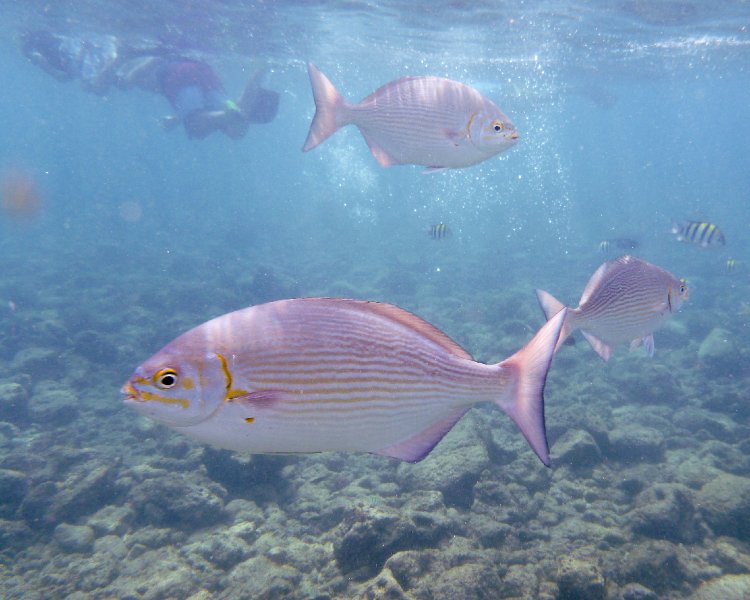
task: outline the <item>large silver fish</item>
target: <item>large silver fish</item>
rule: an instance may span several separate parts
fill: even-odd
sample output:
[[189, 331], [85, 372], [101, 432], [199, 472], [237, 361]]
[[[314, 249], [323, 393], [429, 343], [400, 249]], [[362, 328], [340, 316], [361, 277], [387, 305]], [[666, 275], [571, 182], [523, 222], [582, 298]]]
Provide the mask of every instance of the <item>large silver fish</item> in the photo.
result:
[[308, 151], [317, 146], [340, 128], [348, 124], [354, 124], [359, 128], [373, 155], [382, 167], [400, 164], [415, 164], [429, 167], [429, 171], [469, 166], [485, 160], [513, 146], [519, 137], [513, 124], [498, 106], [474, 89], [462, 83], [434, 76], [406, 77], [385, 84], [358, 104], [347, 103], [330, 81], [313, 65], [309, 63], [308, 67], [316, 108], [316, 112], [302, 151]]
[[[631, 341], [631, 350], [642, 342], [650, 357], [654, 354], [654, 344], [653, 334], [689, 296], [687, 284], [679, 280], [670, 273], [654, 265], [634, 257], [626, 255], [601, 265], [589, 280], [580, 299], [578, 308], [569, 309], [557, 345], [557, 350], [575, 330], [580, 329], [595, 351], [606, 361], [611, 357], [614, 346], [623, 342]], [[548, 319], [559, 313], [565, 306], [544, 290], [536, 290], [539, 303]]]
[[414, 462], [423, 459], [474, 403], [494, 401], [513, 419], [543, 464], [550, 465], [544, 418], [543, 388], [566, 311], [551, 319], [522, 350], [498, 364], [488, 365], [476, 362], [445, 334], [413, 314], [389, 304], [341, 299], [312, 298], [284, 300], [251, 307], [218, 317], [183, 334], [138, 367], [123, 389], [127, 406], [198, 440], [228, 449], [258, 453], [304, 453], [324, 451], [366, 451]]

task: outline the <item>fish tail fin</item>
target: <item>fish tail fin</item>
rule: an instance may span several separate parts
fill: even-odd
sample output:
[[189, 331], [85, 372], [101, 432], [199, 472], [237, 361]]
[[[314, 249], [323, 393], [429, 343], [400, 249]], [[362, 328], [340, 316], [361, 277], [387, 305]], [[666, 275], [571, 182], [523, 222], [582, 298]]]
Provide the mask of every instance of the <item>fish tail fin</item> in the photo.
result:
[[346, 123], [342, 118], [341, 114], [346, 104], [341, 94], [324, 74], [312, 63], [308, 63], [308, 71], [312, 88], [316, 110], [303, 150], [305, 152], [309, 151], [324, 141]]
[[566, 315], [567, 309], [563, 308], [544, 325], [526, 346], [498, 365], [501, 369], [512, 381], [509, 391], [495, 401], [497, 405], [514, 421], [535, 453], [546, 466], [550, 465], [549, 449], [546, 434], [544, 411], [544, 398], [543, 394], [547, 375]]
[[[536, 293], [539, 304], [548, 320], [567, 307], [548, 292], [537, 288]], [[569, 309], [561, 330], [555, 351], [557, 351], [576, 328], [573, 317], [575, 313]]]

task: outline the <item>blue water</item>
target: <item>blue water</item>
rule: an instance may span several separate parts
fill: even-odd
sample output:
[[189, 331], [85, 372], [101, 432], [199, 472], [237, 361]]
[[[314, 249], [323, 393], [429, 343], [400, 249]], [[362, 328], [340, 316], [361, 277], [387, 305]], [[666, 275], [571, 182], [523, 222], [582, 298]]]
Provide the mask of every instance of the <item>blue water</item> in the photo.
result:
[[[640, 243], [633, 253], [688, 280], [692, 296], [656, 339], [655, 357], [621, 347], [607, 365], [582, 340], [562, 350], [550, 372], [546, 397], [554, 469], [545, 472], [501, 413], [483, 409], [455, 435], [494, 449], [474, 491], [459, 501], [439, 486], [407, 484], [409, 467], [381, 458], [347, 456], [260, 460], [252, 476], [278, 478], [285, 487], [262, 481], [263, 493], [216, 478], [230, 490], [224, 502], [239, 498], [262, 505], [282, 548], [292, 540], [336, 544], [345, 537], [349, 506], [389, 506], [395, 510], [436, 489], [450, 500], [432, 511], [460, 523], [484, 519], [510, 525], [512, 543], [487, 542], [480, 524], [454, 530], [473, 549], [464, 564], [496, 563], [496, 587], [461, 587], [469, 597], [601, 597], [568, 588], [557, 558], [578, 552], [621, 595], [632, 581], [654, 589], [663, 597], [687, 597], [705, 581], [750, 570], [750, 535], [725, 531], [698, 508], [709, 484], [725, 471], [745, 482], [750, 476], [747, 454], [748, 312], [750, 203], [750, 9], [745, 2], [624, 1], [602, 9], [599, 2], [535, 3], [388, 2], [182, 3], [57, 2], [41, 6], [3, 0], [0, 41], [0, 174], [19, 170], [34, 180], [42, 210], [31, 220], [0, 215], [0, 384], [20, 383], [33, 406], [42, 391], [58, 385], [76, 397], [75, 419], [4, 416], [14, 427], [1, 430], [0, 468], [21, 472], [30, 493], [44, 481], [64, 489], [79, 467], [121, 461], [111, 496], [79, 505], [66, 515], [30, 511], [28, 497], [2, 511], [0, 589], [6, 597], [116, 596], [127, 588], [134, 597], [186, 597], [200, 590], [237, 598], [231, 570], [272, 553], [248, 540], [242, 563], [216, 564], [203, 583], [182, 564], [176, 588], [138, 592], [122, 568], [105, 581], [76, 588], [84, 556], [104, 562], [104, 549], [64, 553], [54, 577], [30, 557], [58, 555], [57, 524], [84, 525], [103, 506], [131, 507], [136, 517], [120, 532], [128, 560], [137, 561], [130, 539], [152, 524], [140, 514], [131, 469], [147, 463], [190, 474], [204, 450], [161, 427], [149, 427], [120, 404], [119, 388], [139, 363], [189, 327], [250, 304], [291, 296], [347, 296], [395, 303], [435, 323], [481, 361], [501, 360], [523, 345], [543, 322], [533, 291], [542, 287], [573, 306], [595, 267], [617, 254], [599, 252], [600, 241], [624, 236]], [[347, 127], [308, 154], [300, 151], [315, 109], [305, 67], [312, 60], [352, 102], [401, 75], [440, 75], [473, 85], [498, 104], [521, 132], [515, 148], [473, 167], [426, 175], [417, 166], [379, 167], [355, 127]], [[280, 111], [272, 124], [256, 125], [238, 142], [217, 134], [198, 142], [158, 124], [171, 110], [164, 97], [136, 90], [89, 95], [75, 81], [61, 83], [27, 61], [17, 46], [21, 32], [41, 27], [69, 34], [110, 33], [128, 41], [156, 40], [213, 65], [234, 98], [258, 64], [269, 68], [266, 86], [281, 93]], [[598, 516], [574, 509], [584, 523], [604, 522], [624, 538], [565, 537], [562, 517], [546, 522], [550, 538], [519, 535], [508, 506], [571, 496], [575, 489], [603, 490], [631, 477], [646, 485], [613, 508], [600, 505]], [[386, 557], [373, 556], [365, 573], [350, 574], [323, 546], [320, 564], [275, 556], [270, 564], [296, 570], [291, 591], [255, 587], [251, 597], [352, 597], [375, 585]], [[644, 533], [621, 516], [648, 502], [640, 494], [657, 485], [685, 485], [700, 536]], [[300, 531], [283, 533], [268, 514], [303, 496], [305, 480], [315, 469], [350, 474], [327, 491], [346, 488], [336, 526], [310, 525], [291, 507], [285, 515]], [[602, 440], [621, 421], [640, 422], [665, 432], [662, 455], [621, 463]], [[639, 571], [618, 572], [616, 556], [664, 542], [672, 553], [683, 542], [701, 559], [639, 579]], [[430, 573], [446, 569], [457, 551], [445, 538], [395, 548], [426, 552], [432, 566], [410, 584], [396, 576], [405, 597], [451, 597], [446, 586], [429, 588]], [[555, 463], [555, 442], [570, 430], [590, 431], [606, 455], [592, 473]], [[670, 232], [672, 221], [710, 220], [726, 234], [726, 247], [705, 249], [678, 242]], [[718, 327], [734, 346], [730, 357], [713, 364], [700, 353], [701, 343]], [[504, 497], [494, 517], [487, 479], [497, 486], [521, 486], [529, 497]], [[151, 548], [178, 554], [188, 542], [177, 523], [174, 536]], [[509, 469], [488, 430], [499, 427], [517, 466]], [[375, 488], [350, 489], [362, 477], [396, 485], [390, 496]], [[706, 426], [674, 416], [687, 407], [710, 412]], [[513, 565], [521, 564], [533, 592], [515, 593]], [[430, 224], [448, 223], [453, 235], [437, 242], [426, 235]], [[33, 368], [17, 357], [30, 349], [52, 352]], [[723, 534], [738, 556], [730, 560], [713, 546]], [[748, 502], [732, 518], [750, 519]], [[587, 503], [609, 502], [592, 491]], [[677, 467], [694, 461], [690, 477]], [[228, 528], [227, 518], [204, 534]], [[450, 470], [463, 468], [458, 450]], [[552, 581], [559, 595], [542, 595]]]

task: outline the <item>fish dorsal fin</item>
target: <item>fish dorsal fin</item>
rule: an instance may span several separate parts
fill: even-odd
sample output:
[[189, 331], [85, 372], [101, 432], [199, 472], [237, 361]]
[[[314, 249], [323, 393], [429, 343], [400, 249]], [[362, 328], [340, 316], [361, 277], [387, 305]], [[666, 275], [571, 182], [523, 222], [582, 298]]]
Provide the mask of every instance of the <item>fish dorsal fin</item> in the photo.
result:
[[613, 269], [621, 265], [626, 264], [632, 260], [632, 257], [626, 255], [611, 261], [606, 262], [601, 265], [590, 278], [585, 288], [579, 301], [579, 307], [586, 303], [608, 273]]
[[419, 333], [457, 357], [470, 360], [474, 360], [471, 355], [444, 333], [419, 317], [405, 310], [391, 304], [368, 301], [328, 298], [308, 299], [312, 301], [326, 301], [332, 303], [342, 303], [341, 308], [345, 308], [379, 316], [406, 327]]

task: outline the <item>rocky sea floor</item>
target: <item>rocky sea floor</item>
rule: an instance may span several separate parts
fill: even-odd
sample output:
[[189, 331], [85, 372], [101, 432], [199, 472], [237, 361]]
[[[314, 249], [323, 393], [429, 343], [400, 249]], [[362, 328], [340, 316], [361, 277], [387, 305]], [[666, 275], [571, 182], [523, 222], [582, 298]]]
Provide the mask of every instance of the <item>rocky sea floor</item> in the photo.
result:
[[[122, 275], [92, 288], [89, 277], [63, 278], [39, 265], [37, 281], [8, 264], [1, 292], [18, 306], [0, 317], [0, 598], [114, 598], [127, 599], [334, 598], [433, 599], [496, 598], [562, 600], [737, 599], [750, 597], [750, 408], [748, 400], [750, 348], [719, 322], [749, 317], [703, 310], [683, 311], [657, 333], [655, 358], [621, 348], [607, 365], [581, 340], [557, 354], [545, 393], [553, 468], [543, 468], [507, 417], [492, 406], [473, 409], [424, 461], [415, 465], [370, 455], [247, 456], [206, 448], [130, 412], [120, 404], [118, 390], [134, 366], [185, 329], [229, 309], [284, 296], [325, 294], [389, 299], [439, 325], [482, 361], [499, 360], [524, 344], [542, 321], [530, 281], [485, 286], [469, 300], [448, 297], [443, 283], [410, 278], [403, 267], [349, 274], [327, 284], [304, 283], [259, 267], [227, 286], [217, 282], [202, 292], [189, 282], [160, 287], [158, 268], [151, 282]], [[76, 302], [75, 286], [86, 287], [85, 301]], [[201, 313], [176, 310], [188, 300]]]

